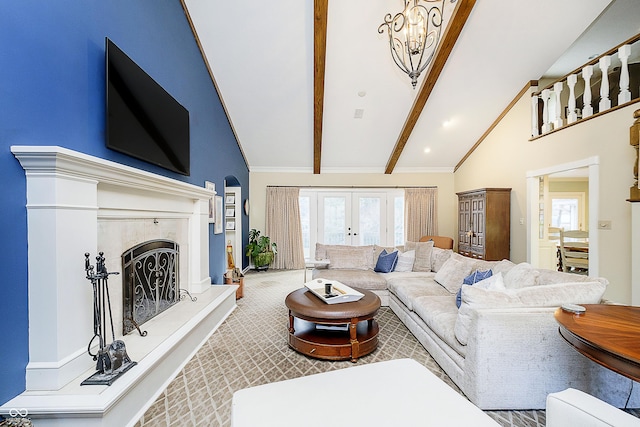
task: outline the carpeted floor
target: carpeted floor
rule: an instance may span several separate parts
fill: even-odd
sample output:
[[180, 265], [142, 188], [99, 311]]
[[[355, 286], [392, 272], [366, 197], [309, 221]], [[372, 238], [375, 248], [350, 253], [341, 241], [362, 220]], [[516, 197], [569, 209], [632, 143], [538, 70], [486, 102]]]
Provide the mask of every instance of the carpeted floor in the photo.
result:
[[[350, 361], [338, 362], [316, 360], [299, 354], [288, 347], [287, 340], [288, 319], [284, 299], [288, 293], [302, 286], [304, 273], [300, 271], [272, 271], [246, 274], [244, 285], [244, 298], [238, 300], [238, 307], [203, 346], [137, 423], [135, 427], [190, 426], [229, 426], [232, 396], [235, 391], [252, 386], [353, 366]], [[378, 348], [371, 354], [360, 359], [357, 363], [361, 364], [401, 358], [412, 358], [425, 366], [454, 388], [458, 389], [421, 345], [388, 307], [382, 307], [377, 317], [380, 328]], [[489, 415], [504, 427], [545, 427], [545, 411], [487, 411]]]

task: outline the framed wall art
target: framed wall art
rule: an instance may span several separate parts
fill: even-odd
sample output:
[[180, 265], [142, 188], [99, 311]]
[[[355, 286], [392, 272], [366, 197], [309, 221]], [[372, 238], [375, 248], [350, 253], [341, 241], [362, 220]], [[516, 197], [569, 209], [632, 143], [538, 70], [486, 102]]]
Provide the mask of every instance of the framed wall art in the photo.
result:
[[215, 223], [216, 220], [214, 203], [215, 193], [215, 183], [207, 181], [205, 181], [205, 187], [206, 189], [211, 191], [212, 192], [212, 196], [209, 200], [209, 212], [208, 216], [209, 220], [209, 223]]
[[215, 196], [214, 205], [214, 217], [216, 220], [214, 224], [214, 234], [219, 234], [223, 232], [223, 228], [224, 218], [222, 214], [223, 210], [223, 200], [222, 196]]

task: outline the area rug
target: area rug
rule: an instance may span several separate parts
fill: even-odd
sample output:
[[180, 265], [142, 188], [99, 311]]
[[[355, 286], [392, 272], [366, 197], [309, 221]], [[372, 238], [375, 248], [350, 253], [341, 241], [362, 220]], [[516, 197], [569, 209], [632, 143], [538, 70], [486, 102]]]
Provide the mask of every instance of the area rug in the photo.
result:
[[[287, 342], [288, 313], [283, 301], [288, 293], [303, 286], [304, 274], [302, 270], [292, 271], [271, 271], [247, 274], [244, 281], [244, 297], [237, 301], [238, 306], [188, 363], [134, 426], [138, 427], [185, 426], [230, 426], [231, 401], [234, 392], [244, 388], [354, 366], [350, 361], [328, 361], [313, 359], [302, 355], [289, 348]], [[358, 360], [357, 365], [402, 358], [412, 358], [425, 366], [458, 392], [460, 391], [428, 353], [388, 307], [382, 307], [376, 318], [380, 327], [378, 348], [372, 353]], [[489, 415], [501, 425], [507, 427], [545, 427], [545, 411], [486, 411]]]

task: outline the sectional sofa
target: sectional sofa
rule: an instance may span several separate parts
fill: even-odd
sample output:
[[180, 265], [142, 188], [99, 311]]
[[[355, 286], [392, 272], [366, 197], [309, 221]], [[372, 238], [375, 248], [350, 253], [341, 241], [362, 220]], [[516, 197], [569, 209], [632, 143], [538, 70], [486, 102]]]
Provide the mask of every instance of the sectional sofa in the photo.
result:
[[[519, 409], [545, 409], [547, 395], [571, 387], [593, 395], [617, 407], [640, 407], [640, 389], [639, 385], [592, 362], [581, 355], [561, 338], [553, 312], [564, 303], [588, 304], [601, 302], [608, 283], [606, 279], [535, 268], [526, 263], [516, 264], [508, 260], [490, 262], [464, 257], [440, 246], [449, 246], [438, 239], [423, 238], [424, 242], [407, 242], [404, 247], [386, 248], [375, 246], [336, 246], [317, 244], [316, 259], [329, 259], [326, 269], [314, 269], [312, 277], [339, 281], [347, 285], [371, 290], [380, 296], [382, 304], [389, 306], [466, 396], [477, 406], [484, 410]], [[396, 264], [402, 271], [379, 272], [381, 261], [396, 251]], [[407, 272], [407, 259], [413, 258], [412, 268]]]

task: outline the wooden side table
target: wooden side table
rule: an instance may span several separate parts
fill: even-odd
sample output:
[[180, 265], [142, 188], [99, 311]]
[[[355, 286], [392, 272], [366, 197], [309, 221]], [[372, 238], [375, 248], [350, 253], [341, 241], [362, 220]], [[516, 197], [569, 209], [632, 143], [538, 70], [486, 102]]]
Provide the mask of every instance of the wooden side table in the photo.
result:
[[560, 326], [559, 331], [562, 337], [578, 351], [590, 359], [603, 366], [636, 381], [640, 381], [640, 307], [604, 304], [584, 305], [586, 312], [579, 314], [570, 313], [559, 308], [555, 311], [554, 315]]

